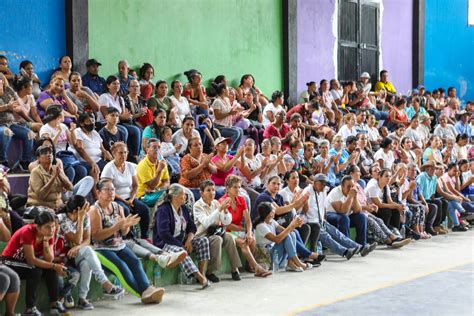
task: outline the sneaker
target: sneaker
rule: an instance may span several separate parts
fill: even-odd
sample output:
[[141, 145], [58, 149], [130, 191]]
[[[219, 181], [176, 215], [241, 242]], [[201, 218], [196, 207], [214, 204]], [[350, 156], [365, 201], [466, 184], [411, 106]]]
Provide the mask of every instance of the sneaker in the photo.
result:
[[166, 267], [170, 269], [176, 266], [182, 262], [183, 261], [184, 261], [187, 256], [187, 252], [183, 250], [183, 251], [170, 254], [170, 258], [168, 263]]
[[50, 312], [52, 315], [56, 315], [63, 314], [67, 313], [67, 309], [64, 306], [60, 301], [58, 301], [50, 308]]
[[452, 231], [455, 232], [466, 232], [468, 229], [467, 228], [460, 225], [452, 227]]
[[69, 309], [72, 308], [74, 308], [75, 304], [74, 305], [74, 300], [72, 296], [73, 295], [66, 295], [64, 301], [64, 306]]
[[28, 316], [43, 316], [43, 314], [38, 310], [36, 306], [32, 307], [29, 311], [28, 309], [23, 315]]
[[209, 274], [206, 274], [206, 278], [212, 282], [213, 283], [217, 283], [221, 280], [214, 274], [213, 273]]
[[363, 258], [364, 257], [366, 256], [376, 248], [377, 244], [375, 241], [374, 243], [364, 246], [360, 252], [360, 254]]
[[411, 241], [411, 239], [409, 238], [408, 238], [401, 240], [397, 240], [393, 241], [390, 247], [395, 248], [400, 248], [410, 243]]
[[232, 279], [235, 281], [239, 281], [241, 280], [240, 275], [238, 271], [235, 271], [231, 273]]
[[142, 293], [141, 298], [143, 304], [160, 303], [165, 292], [166, 291], [162, 288], [156, 288], [152, 286], [150, 286]]
[[348, 260], [350, 260], [354, 255], [358, 251], [359, 247], [357, 248], [353, 248], [347, 249], [344, 255], [344, 257]]
[[125, 294], [125, 290], [123, 288], [116, 286], [115, 286], [108, 292], [104, 291], [104, 296], [111, 298], [115, 300], [119, 299], [119, 298]]
[[78, 302], [77, 306], [82, 309], [85, 310], [93, 310], [94, 308], [94, 306], [89, 302], [85, 299], [79, 299]]

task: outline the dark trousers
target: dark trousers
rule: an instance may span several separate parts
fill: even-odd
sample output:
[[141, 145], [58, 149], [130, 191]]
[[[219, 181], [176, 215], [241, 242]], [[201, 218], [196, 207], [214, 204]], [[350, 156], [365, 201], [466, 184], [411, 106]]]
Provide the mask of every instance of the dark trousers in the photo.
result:
[[58, 299], [58, 292], [59, 280], [57, 275], [55, 271], [51, 269], [31, 268], [20, 267], [14, 266], [8, 266], [12, 269], [17, 273], [21, 280], [26, 280], [26, 289], [25, 302], [27, 308], [31, 308], [35, 306], [36, 302], [37, 294], [40, 283], [42, 276], [45, 279], [50, 302], [56, 302]]
[[366, 244], [367, 228], [367, 220], [366, 216], [360, 213], [354, 213], [348, 216], [344, 214], [341, 214], [333, 212], [329, 212], [327, 215], [327, 219], [329, 223], [336, 227], [340, 231], [347, 237], [349, 237], [349, 227], [356, 227], [356, 242], [363, 246]]
[[307, 240], [308, 242], [309, 240], [310, 250], [312, 252], [316, 252], [317, 248], [317, 243], [319, 239], [320, 231], [321, 229], [319, 223], [306, 223], [305, 225], [309, 227], [309, 234]]
[[140, 234], [141, 234], [140, 238], [147, 239], [149, 234], [150, 218], [150, 211], [148, 206], [144, 203], [138, 199], [134, 199], [133, 204], [133, 209], [130, 209], [128, 205], [127, 205], [122, 201], [117, 199], [116, 202], [123, 207], [125, 216], [128, 216], [130, 213], [139, 215], [140, 219], [139, 226], [140, 224]]
[[398, 210], [382, 208], [380, 209], [378, 209], [378, 210], [375, 214], [377, 217], [382, 219], [387, 227], [392, 228], [400, 229], [400, 213]]
[[[429, 208], [429, 212], [427, 217], [426, 218], [425, 223], [426, 227], [428, 227], [439, 226], [444, 219], [446, 218], [447, 214], [447, 201], [435, 198], [427, 201]], [[435, 206], [437, 207], [433, 207], [433, 205]]]

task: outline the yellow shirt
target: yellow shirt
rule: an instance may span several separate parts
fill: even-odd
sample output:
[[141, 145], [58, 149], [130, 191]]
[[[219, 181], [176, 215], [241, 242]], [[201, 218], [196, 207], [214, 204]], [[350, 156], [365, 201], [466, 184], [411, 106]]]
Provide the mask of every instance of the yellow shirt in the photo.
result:
[[[140, 199], [145, 194], [147, 187], [146, 183], [153, 179], [155, 177], [157, 170], [155, 164], [151, 162], [147, 156], [143, 160], [138, 163], [136, 171], [138, 180], [138, 190], [137, 195]], [[160, 181], [157, 184], [155, 188], [156, 189], [164, 182], [170, 179], [169, 173], [167, 167], [161, 171]]]
[[388, 81], [385, 83], [384, 83], [380, 81], [376, 83], [375, 88], [375, 92], [379, 92], [380, 90], [384, 90], [392, 94], [396, 93], [396, 90], [390, 81]]

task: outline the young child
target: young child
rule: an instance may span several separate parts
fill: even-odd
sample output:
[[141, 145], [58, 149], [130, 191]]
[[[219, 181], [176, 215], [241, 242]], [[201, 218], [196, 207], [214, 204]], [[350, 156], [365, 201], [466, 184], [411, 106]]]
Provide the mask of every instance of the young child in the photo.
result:
[[172, 129], [168, 126], [163, 126], [161, 133], [161, 158], [159, 154], [158, 157], [159, 161], [160, 160], [165, 158], [171, 170], [171, 177], [176, 176], [180, 174], [180, 158], [178, 154], [183, 144], [178, 144], [174, 145], [172, 142]]

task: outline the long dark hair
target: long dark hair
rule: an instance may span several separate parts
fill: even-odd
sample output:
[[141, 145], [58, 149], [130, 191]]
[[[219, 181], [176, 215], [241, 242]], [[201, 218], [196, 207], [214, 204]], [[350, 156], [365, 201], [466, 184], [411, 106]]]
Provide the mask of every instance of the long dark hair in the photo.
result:
[[255, 228], [258, 224], [259, 224], [264, 222], [266, 217], [270, 214], [273, 209], [273, 207], [271, 203], [269, 202], [263, 202], [258, 205], [257, 210], [259, 215], [258, 216], [254, 222], [253, 224]]
[[74, 213], [75, 210], [79, 208], [83, 207], [86, 202], [86, 198], [80, 195], [73, 195], [67, 202], [67, 203], [60, 208], [57, 213], [66, 213], [66, 214], [70, 213]]

